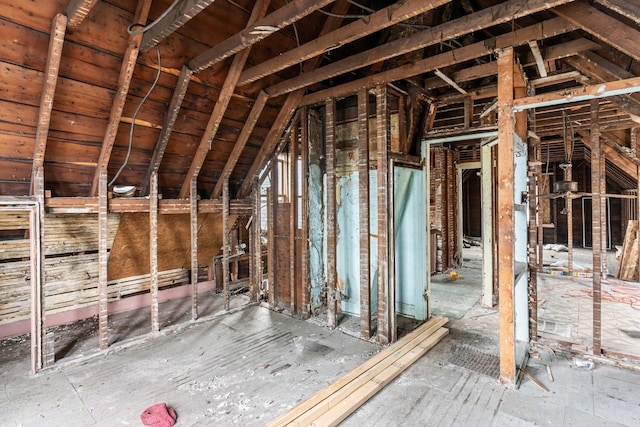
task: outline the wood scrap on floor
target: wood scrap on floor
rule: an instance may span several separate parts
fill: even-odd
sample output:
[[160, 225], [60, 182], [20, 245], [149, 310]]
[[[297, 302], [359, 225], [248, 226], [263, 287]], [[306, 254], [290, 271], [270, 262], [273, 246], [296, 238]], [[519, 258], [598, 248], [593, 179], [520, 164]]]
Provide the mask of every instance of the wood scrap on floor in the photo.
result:
[[311, 425], [334, 426], [338, 424], [347, 417], [444, 338], [449, 332], [444, 326], [448, 321], [447, 317], [437, 316], [388, 347], [340, 379], [318, 392], [268, 424], [266, 426], [302, 426]]
[[624, 280], [632, 280], [636, 281], [639, 279], [638, 268], [638, 252], [639, 248], [638, 241], [638, 220], [629, 220], [623, 244], [615, 277]]

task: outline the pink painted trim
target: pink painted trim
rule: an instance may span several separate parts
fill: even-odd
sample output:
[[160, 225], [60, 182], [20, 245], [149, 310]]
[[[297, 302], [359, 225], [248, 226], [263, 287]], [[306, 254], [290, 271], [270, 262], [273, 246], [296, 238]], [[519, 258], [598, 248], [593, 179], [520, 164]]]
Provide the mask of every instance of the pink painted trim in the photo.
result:
[[[92, 317], [98, 315], [98, 304], [93, 305], [52, 314], [46, 316], [46, 327], [57, 326]], [[108, 313], [112, 314], [124, 312], [148, 306], [151, 304], [150, 294], [142, 294], [130, 297], [126, 297], [116, 301], [108, 303]], [[31, 324], [29, 319], [28, 319], [0, 325], [0, 339], [29, 333], [31, 329]], [[158, 302], [163, 302], [188, 297], [192, 295], [192, 284], [188, 284], [158, 291]], [[213, 281], [198, 282], [198, 294], [213, 290], [215, 285]]]

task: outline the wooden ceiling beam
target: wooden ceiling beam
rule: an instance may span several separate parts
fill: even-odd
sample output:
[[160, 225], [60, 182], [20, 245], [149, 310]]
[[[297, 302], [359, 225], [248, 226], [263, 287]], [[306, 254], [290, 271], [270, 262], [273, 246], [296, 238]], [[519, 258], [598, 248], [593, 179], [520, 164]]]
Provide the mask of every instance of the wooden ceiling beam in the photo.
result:
[[633, 20], [636, 24], [640, 24], [640, 5], [636, 2], [631, 1], [627, 0], [594, 0], [598, 3], [604, 6], [629, 19]]
[[163, 17], [154, 24], [154, 26], [144, 33], [140, 47], [140, 52], [145, 52], [155, 46], [186, 23], [203, 10], [212, 4], [216, 0], [183, 0]]
[[[101, 149], [93, 179], [91, 191], [91, 196], [97, 196], [99, 187], [100, 172], [107, 171], [111, 154], [117, 133], [132, 77], [139, 53], [139, 45], [143, 34], [130, 34], [127, 50], [124, 55], [119, 77], [117, 89], [112, 106], [106, 132]], [[146, 21], [151, 4], [151, 0], [141, 0], [138, 4], [138, 8], [134, 18], [134, 22]]]
[[[511, 0], [506, 2], [419, 32], [412, 35], [350, 56], [344, 59], [320, 68], [312, 72], [302, 74], [293, 78], [271, 86], [265, 91], [272, 96], [278, 96], [351, 71], [420, 49], [476, 31], [502, 23], [546, 9], [551, 6], [563, 4], [570, 0]], [[445, 65], [441, 65], [436, 68], [441, 68]]]
[[[600, 49], [600, 45], [584, 38], [580, 38], [571, 41], [543, 49], [541, 53], [545, 61], [565, 58], [582, 51]], [[460, 83], [490, 76], [497, 75], [497, 64], [494, 62], [487, 63], [465, 68], [452, 74], [452, 78], [455, 82]], [[430, 90], [446, 86], [439, 78], [433, 77], [425, 81], [425, 89]], [[530, 66], [535, 64], [535, 58], [531, 55], [526, 55], [521, 59], [522, 66]]]
[[[608, 160], [615, 164], [625, 173], [635, 180], [638, 178], [638, 173], [636, 165], [638, 164], [637, 159], [632, 158], [630, 155], [623, 154], [620, 150], [615, 149], [611, 144], [614, 144], [610, 141], [606, 141], [609, 143], [602, 144], [600, 147]], [[590, 134], [588, 130], [578, 132], [582, 137], [582, 141], [586, 148], [590, 150], [592, 149]]]
[[58, 79], [60, 62], [64, 43], [65, 33], [68, 21], [66, 15], [57, 14], [52, 21], [51, 32], [47, 60], [44, 75], [44, 82], [42, 90], [41, 99], [35, 138], [31, 180], [31, 189], [34, 189], [35, 179], [38, 168], [44, 167], [45, 154], [51, 120], [51, 115], [53, 107], [53, 103]]
[[[215, 105], [209, 119], [188, 171], [182, 185], [180, 193], [180, 198], [185, 198], [189, 195], [192, 178], [197, 177], [205, 160], [208, 153], [211, 149], [212, 142], [218, 130], [220, 124], [225, 114], [241, 73], [252, 48], [249, 47], [238, 53], [234, 57]], [[265, 16], [271, 0], [258, 0], [255, 5], [247, 24], [247, 28], [252, 28], [255, 23]]]
[[336, 0], [293, 0], [269, 15], [256, 22], [251, 26], [225, 40], [216, 46], [208, 50], [194, 58], [188, 63], [189, 68], [195, 72], [201, 71], [249, 47], [277, 31], [278, 31], [319, 9], [331, 3]]
[[279, 55], [243, 72], [240, 78], [239, 86], [247, 84], [294, 65], [322, 54], [332, 49], [339, 47], [370, 34], [398, 23], [447, 3], [452, 0], [437, 0], [426, 2], [422, 0], [407, 0], [407, 1], [395, 3], [347, 25], [313, 40], [297, 48]]
[[89, 13], [98, 1], [99, 0], [71, 0], [67, 6], [64, 13], [68, 17], [67, 26], [69, 31], [75, 30], [85, 19]]
[[605, 42], [636, 60], [640, 60], [640, 47], [638, 43], [640, 39], [640, 31], [626, 25], [617, 19], [612, 17], [581, 1], [577, 1], [573, 3], [553, 8], [552, 11], [558, 15], [578, 26], [595, 37]]
[[[575, 26], [560, 18], [549, 20], [486, 40], [426, 58], [413, 63], [398, 67], [341, 85], [319, 91], [305, 96], [302, 101], [302, 105], [310, 105], [319, 103], [326, 99], [347, 96], [360, 90], [422, 74], [436, 69], [475, 59], [479, 57], [493, 53], [495, 49], [525, 44], [532, 39], [540, 40], [575, 30]], [[473, 98], [473, 91], [468, 92]]]

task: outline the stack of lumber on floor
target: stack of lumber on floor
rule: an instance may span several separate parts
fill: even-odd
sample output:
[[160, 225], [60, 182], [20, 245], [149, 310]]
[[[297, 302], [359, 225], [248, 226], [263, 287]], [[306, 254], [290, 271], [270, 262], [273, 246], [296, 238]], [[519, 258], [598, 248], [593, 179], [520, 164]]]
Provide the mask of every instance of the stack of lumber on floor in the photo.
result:
[[345, 376], [299, 404], [286, 413], [271, 422], [266, 426], [335, 426], [341, 422], [427, 352], [448, 334], [448, 329], [442, 327], [447, 323], [448, 319], [441, 316], [437, 316], [376, 355]]
[[624, 280], [632, 280], [636, 281], [639, 279], [638, 262], [639, 262], [638, 255], [639, 248], [638, 239], [638, 220], [629, 220], [626, 232], [622, 250], [619, 260], [618, 266], [615, 277]]

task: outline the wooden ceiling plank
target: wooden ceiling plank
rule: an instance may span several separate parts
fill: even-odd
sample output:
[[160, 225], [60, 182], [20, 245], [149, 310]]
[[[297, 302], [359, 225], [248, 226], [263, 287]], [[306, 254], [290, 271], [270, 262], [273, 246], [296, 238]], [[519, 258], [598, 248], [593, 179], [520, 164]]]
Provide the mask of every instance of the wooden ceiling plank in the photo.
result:
[[[189, 194], [191, 180], [198, 175], [209, 151], [210, 151], [212, 142], [218, 130], [220, 124], [225, 114], [233, 93], [235, 90], [238, 80], [247, 60], [251, 50], [250, 47], [235, 55], [216, 103], [211, 114], [204, 132], [189, 169], [181, 187], [180, 198], [186, 198]], [[247, 24], [247, 28], [252, 28], [255, 23], [263, 18], [266, 13], [271, 0], [260, 0], [255, 3], [254, 8]]]
[[[114, 144], [132, 77], [139, 51], [139, 44], [143, 34], [130, 34], [127, 50], [124, 55], [118, 82], [118, 86], [111, 109], [109, 121], [98, 160], [98, 162], [94, 176], [91, 191], [91, 196], [97, 196], [99, 187], [99, 182], [100, 172], [107, 170], [112, 150]], [[138, 8], [134, 18], [134, 22], [146, 21], [151, 4], [151, 0], [143, 0], [138, 3]]]
[[476, 13], [462, 17], [414, 34], [410, 36], [350, 56], [344, 59], [320, 68], [312, 72], [302, 74], [293, 78], [271, 86], [266, 91], [272, 96], [281, 95], [339, 75], [432, 45], [502, 23], [546, 9], [551, 6], [563, 4], [570, 0], [554, 0], [550, 2], [543, 0], [510, 0], [510, 1], [493, 6]]
[[576, 25], [588, 33], [630, 56], [636, 60], [640, 60], [640, 47], [637, 41], [640, 40], [640, 31], [624, 24], [618, 20], [581, 1], [577, 1], [573, 3], [553, 8], [553, 12]]
[[191, 77], [193, 73], [188, 67], [183, 66], [170, 102], [166, 118], [157, 143], [155, 147], [151, 162], [148, 169], [146, 177], [141, 189], [141, 194], [146, 196], [152, 173], [158, 173], [164, 154], [183, 101], [186, 94]]
[[229, 178], [234, 169], [241, 154], [256, 124], [258, 119], [264, 108], [269, 97], [264, 91], [261, 91], [257, 98], [236, 142], [235, 143], [232, 152], [225, 165], [212, 194], [212, 198], [216, 198], [220, 197], [223, 187], [224, 180]]
[[[543, 49], [542, 53], [546, 60], [553, 60], [565, 58], [574, 55], [578, 52], [599, 49], [601, 45], [586, 39], [580, 38], [571, 41]], [[497, 64], [493, 62], [478, 65], [460, 70], [452, 74], [453, 80], [458, 83], [469, 81], [494, 75], [497, 75]], [[429, 90], [446, 86], [438, 77], [430, 78], [425, 81], [425, 89]], [[527, 55], [521, 60], [522, 66], [530, 66], [535, 64], [535, 58], [531, 55]]]
[[635, 23], [640, 24], [640, 4], [627, 0], [594, 0], [598, 3], [610, 9], [623, 16], [634, 21]]
[[331, 3], [336, 0], [294, 0], [267, 16], [254, 23], [255, 24], [234, 35], [219, 44], [196, 57], [189, 62], [189, 68], [195, 72], [199, 72], [249, 47], [263, 39], [321, 8]]
[[529, 43], [530, 49], [534, 57], [537, 69], [540, 77], [547, 77], [547, 71], [545, 67], [544, 60], [537, 42], [536, 40], [530, 40]]
[[280, 138], [298, 106], [304, 94], [302, 90], [290, 93], [287, 97], [277, 117], [268, 133], [260, 150], [248, 172], [240, 189], [236, 198], [243, 198], [249, 193], [259, 173], [269, 157], [273, 152], [277, 145]]
[[[440, 67], [444, 67], [470, 60], [493, 53], [495, 48], [523, 45], [533, 38], [540, 40], [575, 30], [576, 27], [560, 18], [555, 18], [540, 23], [504, 34], [491, 39], [479, 42], [417, 61], [413, 63], [391, 69], [383, 72], [310, 94], [305, 96], [302, 101], [302, 105], [310, 105], [319, 103], [328, 98], [347, 96], [360, 90], [422, 74]], [[474, 96], [473, 92], [467, 91]]]
[[186, 23], [203, 10], [212, 4], [216, 0], [182, 0], [179, 4], [168, 13], [143, 35], [140, 47], [140, 52], [145, 52], [155, 46]]
[[[423, 0], [408, 0], [404, 2], [395, 3], [347, 25], [313, 40], [297, 48], [279, 55], [243, 72], [240, 79], [239, 86], [247, 84], [311, 58], [321, 55], [327, 51], [346, 44], [370, 34], [398, 23], [447, 3], [452, 0], [439, 0], [427, 2]], [[342, 12], [331, 12], [337, 14], [345, 14], [346, 10]]]
[[71, 0], [65, 10], [64, 14], [67, 16], [68, 20], [67, 24], [69, 31], [73, 31], [81, 24], [98, 1], [99, 0]]
[[34, 188], [34, 181], [37, 169], [44, 166], [45, 154], [48, 136], [51, 120], [51, 115], [56, 87], [58, 78], [67, 22], [67, 17], [62, 14], [57, 14], [52, 21], [51, 32], [47, 60], [44, 75], [44, 80], [35, 139], [33, 160], [31, 182], [31, 188]]

